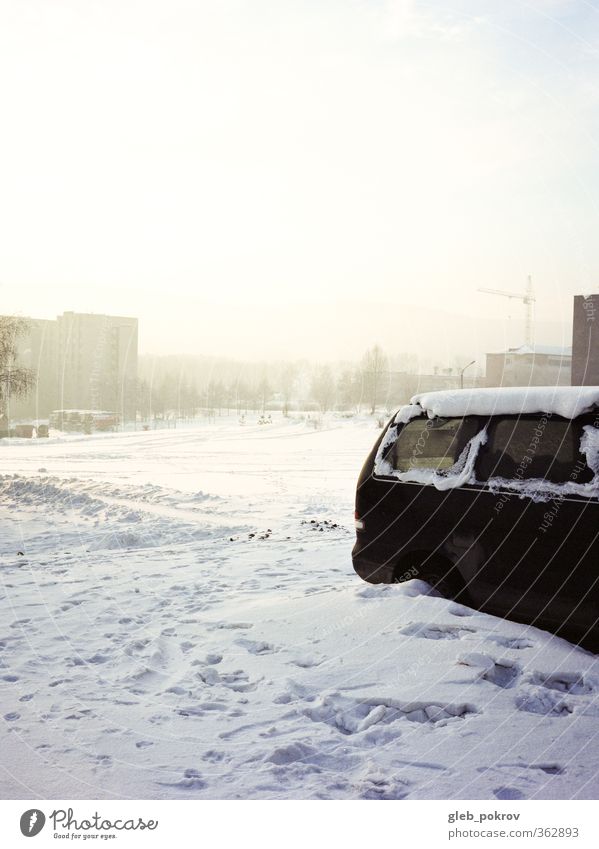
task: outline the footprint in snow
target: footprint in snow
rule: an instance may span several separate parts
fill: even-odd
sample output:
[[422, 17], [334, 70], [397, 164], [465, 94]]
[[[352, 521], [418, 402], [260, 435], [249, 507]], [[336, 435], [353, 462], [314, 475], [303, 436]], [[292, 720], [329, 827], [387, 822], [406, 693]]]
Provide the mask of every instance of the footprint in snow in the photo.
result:
[[65, 720], [79, 720], [95, 716], [94, 712], [90, 709], [81, 709], [70, 714], [65, 717]]
[[185, 789], [204, 789], [207, 785], [198, 770], [191, 768], [184, 770], [184, 777], [177, 781], [171, 782], [162, 781], [156, 782], [161, 786]]
[[567, 693], [574, 695], [584, 695], [593, 692], [593, 686], [585, 680], [583, 674], [575, 672], [571, 673], [564, 672], [553, 674], [536, 672], [530, 678], [531, 683], [544, 687], [550, 690]]
[[244, 648], [250, 653], [256, 655], [272, 654], [279, 650], [273, 644], [263, 641], [255, 641], [244, 639], [240, 639], [235, 642]]
[[377, 599], [382, 597], [391, 593], [393, 588], [392, 585], [386, 584], [376, 584], [378, 585], [373, 585], [362, 588], [356, 591], [356, 596], [360, 598], [370, 599], [373, 598]]
[[223, 712], [228, 710], [229, 705], [214, 701], [209, 701], [205, 702], [201, 702], [196, 705], [184, 706], [176, 709], [174, 712], [182, 716], [201, 716], [209, 712], [219, 711]]
[[474, 628], [463, 626], [438, 625], [423, 623], [412, 623], [399, 631], [402, 635], [434, 640], [447, 639], [453, 640], [460, 639], [463, 635], [476, 632]]
[[495, 660], [488, 655], [476, 653], [470, 653], [459, 657], [458, 664], [474, 668], [478, 671], [478, 678], [485, 680], [503, 689], [513, 687], [520, 673], [520, 669], [515, 663], [508, 659]]
[[276, 704], [287, 704], [293, 701], [297, 701], [314, 702], [316, 698], [316, 694], [307, 687], [291, 679], [287, 679], [286, 684], [286, 689], [277, 695], [272, 701]]
[[[517, 763], [498, 763], [497, 768], [518, 769], [540, 771], [548, 775], [561, 775], [566, 773], [566, 768], [555, 762], [539, 763], [533, 764], [521, 763], [515, 762]], [[486, 768], [480, 768], [479, 771], [484, 772]]]
[[90, 664], [103, 664], [109, 661], [110, 657], [99, 652], [95, 653], [95, 654], [88, 658], [86, 662]]
[[356, 787], [356, 796], [361, 799], [397, 800], [406, 798], [409, 794], [410, 790], [408, 782], [397, 777], [390, 776], [382, 772], [373, 771], [361, 778]]
[[254, 681], [250, 681], [249, 676], [242, 670], [237, 670], [227, 673], [220, 673], [211, 666], [206, 669], [195, 673], [199, 679], [209, 686], [221, 685], [235, 692], [247, 692], [255, 690], [261, 678]]
[[295, 658], [290, 661], [292, 664], [301, 668], [310, 668], [318, 666], [323, 662], [324, 658], [317, 658], [313, 656], [305, 655], [307, 656], [299, 656]]
[[320, 704], [304, 709], [303, 714], [314, 721], [323, 722], [338, 729], [341, 733], [349, 735], [363, 732], [375, 725], [383, 724], [387, 725], [401, 719], [416, 723], [437, 725], [441, 727], [451, 721], [463, 718], [477, 711], [474, 707], [466, 704], [457, 705], [433, 703], [415, 703], [403, 705], [392, 703], [394, 700], [378, 700], [370, 699], [366, 702], [353, 701], [339, 696], [331, 695], [323, 698]]
[[493, 794], [497, 799], [504, 800], [517, 800], [526, 798], [524, 793], [516, 788], [507, 786], [503, 786], [494, 789]]
[[540, 690], [536, 693], [524, 694], [518, 697], [515, 703], [518, 710], [534, 714], [558, 716], [566, 716], [572, 714], [573, 708], [570, 703], [554, 694], [550, 691], [544, 691]]
[[148, 638], [130, 641], [124, 648], [123, 651], [125, 655], [131, 656], [135, 656], [142, 652], [152, 641]]
[[225, 754], [223, 751], [215, 750], [208, 750], [201, 756], [203, 761], [207, 761], [211, 763], [216, 763], [220, 762], [225, 758]]
[[519, 669], [514, 665], [502, 660], [494, 664], [493, 668], [489, 670], [482, 675], [483, 679], [501, 688], [506, 689], [514, 686], [519, 675]]
[[325, 585], [319, 584], [319, 585], [308, 587], [304, 589], [304, 595], [309, 595], [320, 594], [328, 591], [331, 589], [330, 585]]
[[560, 765], [556, 763], [550, 763], [546, 764], [534, 764], [528, 765], [529, 769], [539, 770], [546, 774], [551, 775], [560, 775], [565, 773], [566, 769]]
[[441, 727], [455, 719], [462, 719], [469, 715], [477, 712], [473, 706], [469, 705], [451, 705], [429, 704], [422, 707], [417, 707], [412, 710], [403, 709], [402, 713], [408, 721], [422, 723], [426, 723]]
[[533, 648], [535, 643], [525, 638], [511, 638], [498, 635], [496, 636], [487, 636], [486, 640], [493, 642], [502, 647], [517, 650], [523, 650], [527, 648]]
[[271, 763], [278, 765], [284, 765], [305, 760], [316, 753], [313, 748], [301, 742], [295, 742], [284, 746], [275, 748], [273, 752], [265, 758], [265, 761]]

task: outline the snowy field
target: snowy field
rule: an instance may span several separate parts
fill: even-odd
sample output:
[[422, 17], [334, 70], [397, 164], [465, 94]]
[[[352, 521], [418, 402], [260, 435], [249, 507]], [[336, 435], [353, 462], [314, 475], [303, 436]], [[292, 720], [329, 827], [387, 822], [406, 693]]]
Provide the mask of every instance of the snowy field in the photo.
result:
[[591, 655], [541, 631], [490, 617], [428, 594], [428, 586], [416, 580], [400, 586], [369, 586], [356, 578], [351, 563], [354, 488], [359, 469], [378, 432], [371, 421], [330, 420], [318, 432], [300, 421], [240, 427], [233, 417], [216, 424], [187, 429], [0, 443], [1, 578], [0, 661], [2, 733], [0, 787], [1, 798], [291, 798], [444, 799], [597, 798], [599, 791], [599, 662]]

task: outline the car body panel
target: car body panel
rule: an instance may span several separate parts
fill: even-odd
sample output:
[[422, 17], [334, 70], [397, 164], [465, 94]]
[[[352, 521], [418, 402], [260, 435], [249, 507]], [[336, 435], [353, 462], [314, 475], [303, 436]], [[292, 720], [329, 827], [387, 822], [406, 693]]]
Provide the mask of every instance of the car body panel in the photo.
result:
[[355, 571], [370, 583], [388, 583], [416, 576], [426, 579], [429, 572], [438, 573], [441, 563], [453, 586], [460, 588], [461, 598], [476, 608], [517, 621], [534, 624], [596, 648], [599, 637], [597, 625], [599, 592], [599, 500], [577, 495], [547, 497], [540, 501], [513, 491], [475, 483], [445, 490], [374, 474], [376, 454], [388, 427], [377, 441], [360, 474], [356, 496], [356, 514], [366, 527], [358, 533], [352, 554]]

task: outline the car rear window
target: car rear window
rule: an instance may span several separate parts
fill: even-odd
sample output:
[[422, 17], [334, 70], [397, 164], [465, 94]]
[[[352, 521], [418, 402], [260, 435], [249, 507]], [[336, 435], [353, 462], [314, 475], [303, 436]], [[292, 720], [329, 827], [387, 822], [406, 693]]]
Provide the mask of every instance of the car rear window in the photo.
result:
[[580, 452], [580, 442], [582, 435], [582, 422], [544, 416], [519, 416], [492, 420], [488, 429], [489, 437], [487, 443], [480, 452], [477, 469], [477, 477], [484, 481], [494, 478], [513, 480], [543, 479], [555, 483], [571, 482], [588, 483], [594, 475], [586, 465], [585, 458]]
[[438, 470], [448, 469], [454, 465], [468, 437], [463, 432], [471, 428], [464, 428], [464, 423], [468, 420], [461, 418], [436, 418], [432, 419], [418, 418], [409, 422], [402, 427], [388, 457], [394, 470], [401, 472], [424, 468]]

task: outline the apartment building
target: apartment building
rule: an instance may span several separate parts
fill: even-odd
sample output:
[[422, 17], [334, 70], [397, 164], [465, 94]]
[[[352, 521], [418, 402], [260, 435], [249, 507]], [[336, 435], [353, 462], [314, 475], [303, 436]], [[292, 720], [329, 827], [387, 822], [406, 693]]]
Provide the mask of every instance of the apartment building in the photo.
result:
[[36, 386], [26, 399], [14, 399], [10, 402], [9, 415], [12, 420], [23, 418], [44, 419], [55, 409], [100, 409], [114, 411], [124, 420], [134, 416], [138, 360], [138, 322], [137, 318], [84, 313], [66, 312], [53, 321], [28, 318], [28, 330], [18, 341], [19, 364], [33, 369], [36, 375]]

